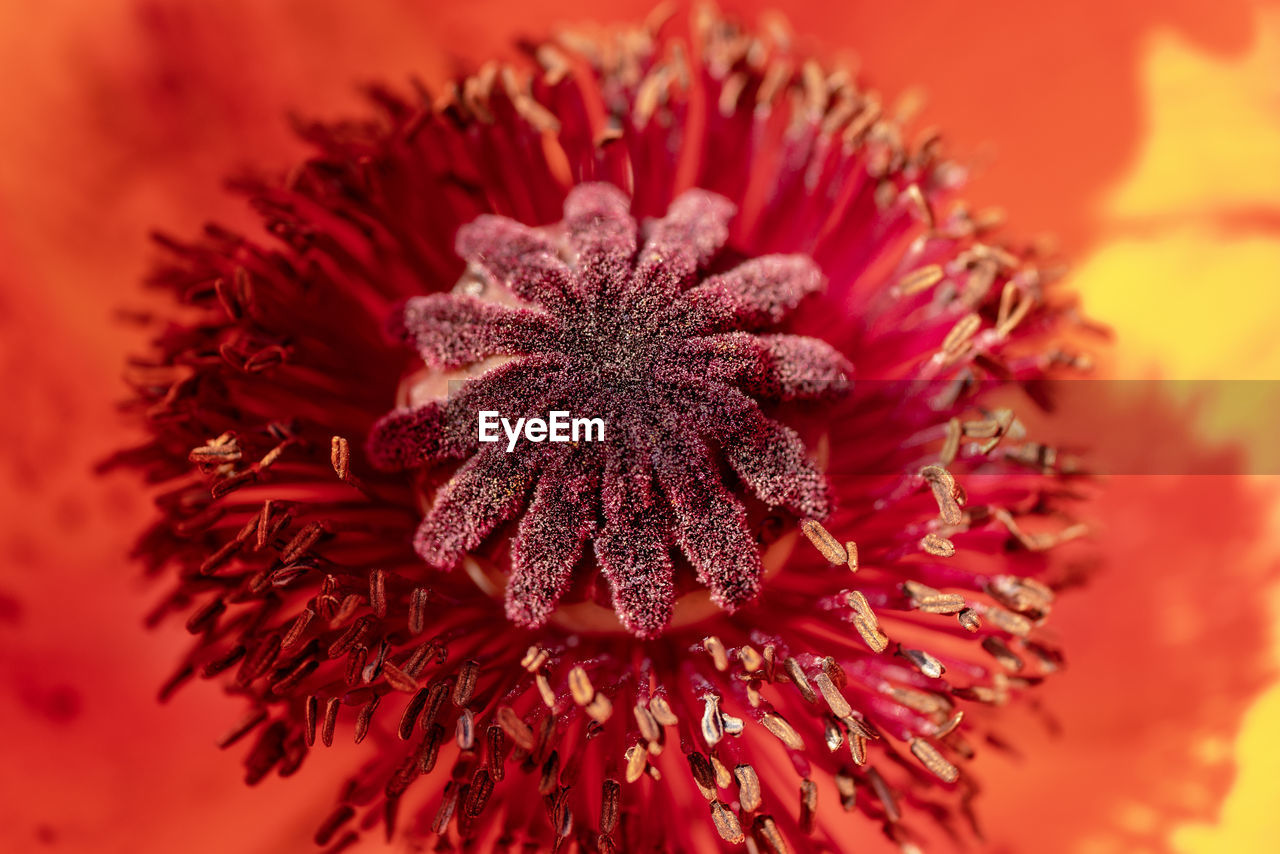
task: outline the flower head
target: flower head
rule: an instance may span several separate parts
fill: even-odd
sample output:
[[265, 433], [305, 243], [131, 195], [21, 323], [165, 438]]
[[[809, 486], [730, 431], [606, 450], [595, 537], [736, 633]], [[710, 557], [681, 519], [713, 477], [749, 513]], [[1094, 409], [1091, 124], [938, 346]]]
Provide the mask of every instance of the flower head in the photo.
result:
[[[755, 35], [709, 13], [599, 36], [571, 35], [533, 48], [534, 68], [487, 66], [434, 99], [376, 91], [380, 120], [303, 128], [320, 151], [283, 181], [244, 180], [271, 237], [240, 236], [212, 226], [197, 244], [166, 240], [174, 259], [154, 276], [185, 305], [133, 373], [153, 440], [123, 457], [167, 485], [139, 554], [177, 583], [154, 617], [183, 610], [196, 641], [167, 691], [195, 674], [224, 680], [253, 706], [223, 743], [257, 732], [246, 762], [249, 782], [297, 771], [310, 751], [346, 730], [374, 745], [316, 840], [340, 849], [377, 821], [391, 834], [588, 850], [699, 849], [711, 838], [773, 850], [843, 842], [843, 812], [858, 812], [905, 846], [924, 816], [964, 817], [974, 788], [961, 771], [999, 706], [1061, 663], [1041, 631], [1059, 580], [1049, 551], [1081, 531], [1066, 518], [1057, 452], [1029, 440], [1008, 401], [1019, 384], [1081, 361], [1057, 342], [1070, 308], [1033, 252], [995, 239], [994, 222], [953, 200], [961, 176], [928, 133], [915, 142], [847, 72], [798, 55], [780, 34]], [[602, 420], [600, 442], [484, 444], [476, 427], [485, 410], [518, 419], [560, 409]], [[651, 822], [657, 810], [677, 810], [690, 821]]]

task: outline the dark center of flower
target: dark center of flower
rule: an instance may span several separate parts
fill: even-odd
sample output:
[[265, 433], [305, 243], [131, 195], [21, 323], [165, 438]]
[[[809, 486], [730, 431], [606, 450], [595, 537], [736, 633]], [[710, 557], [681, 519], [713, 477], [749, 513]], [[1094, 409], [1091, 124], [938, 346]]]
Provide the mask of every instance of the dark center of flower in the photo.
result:
[[[538, 230], [499, 216], [483, 216], [458, 231], [457, 250], [469, 263], [470, 284], [453, 293], [416, 297], [408, 301], [396, 329], [418, 350], [430, 371], [442, 373], [484, 363], [446, 396], [398, 409], [377, 422], [368, 447], [374, 463], [386, 469], [463, 462], [437, 491], [414, 542], [427, 563], [446, 570], [480, 548], [498, 527], [519, 518], [510, 553], [511, 576], [505, 593], [508, 617], [525, 626], [545, 623], [572, 582], [588, 542], [622, 625], [639, 636], [656, 636], [670, 623], [677, 594], [676, 564], [686, 562], [715, 604], [730, 611], [757, 595], [762, 573], [760, 550], [747, 505], [782, 509], [797, 516], [823, 518], [830, 512], [827, 484], [795, 431], [771, 418], [762, 407], [787, 400], [824, 398], [842, 392], [851, 366], [832, 347], [811, 337], [763, 333], [823, 286], [823, 277], [809, 257], [792, 255], [759, 257], [711, 275], [727, 239], [733, 205], [711, 192], [689, 191], [674, 201], [665, 217], [637, 228], [625, 196], [610, 184], [587, 184], [569, 193], [563, 223]], [[577, 441], [532, 441], [533, 433], [481, 442], [480, 413], [491, 412], [513, 425], [558, 411], [603, 425], [594, 435], [588, 427]]]

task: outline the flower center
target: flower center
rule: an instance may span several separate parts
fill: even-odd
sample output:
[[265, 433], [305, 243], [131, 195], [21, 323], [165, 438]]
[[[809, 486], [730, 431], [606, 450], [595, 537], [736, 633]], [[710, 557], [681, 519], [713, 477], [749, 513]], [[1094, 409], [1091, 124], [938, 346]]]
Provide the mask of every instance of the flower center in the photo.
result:
[[[579, 567], [580, 575], [590, 581], [562, 594], [548, 622], [568, 632], [588, 634], [624, 634], [629, 633], [609, 601], [596, 562], [588, 560], [586, 566]], [[397, 406], [416, 407], [444, 399], [452, 388], [505, 362], [507, 358], [494, 358], [483, 363], [451, 371], [421, 369], [405, 377], [398, 387]], [[799, 537], [798, 529], [784, 530], [776, 515], [758, 515], [752, 528], [761, 549], [762, 579], [767, 580], [782, 570], [793, 552]], [[483, 593], [496, 599], [505, 599], [511, 572], [509, 549], [500, 554], [468, 554], [462, 558], [461, 567]], [[712, 600], [710, 591], [687, 584], [685, 589], [676, 596], [668, 630], [688, 629], [723, 612]], [[425, 514], [432, 506], [438, 487], [424, 477], [418, 481], [419, 502]], [[829, 451], [829, 434], [823, 433], [815, 443], [816, 463], [824, 470]], [[510, 301], [510, 296], [491, 292], [484, 296], [499, 301]], [[685, 566], [684, 578], [691, 579], [691, 571]]]
[[[638, 227], [625, 196], [611, 185], [587, 184], [568, 194], [563, 223], [537, 230], [501, 217], [483, 216], [458, 231], [457, 249], [470, 265], [455, 292], [412, 298], [398, 324], [404, 339], [415, 346], [428, 368], [406, 381], [399, 409], [377, 422], [368, 449], [375, 464], [388, 468], [424, 467], [426, 515], [414, 543], [427, 562], [445, 570], [463, 564], [503, 593], [509, 618], [523, 625], [541, 625], [557, 614], [557, 605], [593, 605], [613, 613], [574, 617], [574, 626], [624, 629], [646, 638], [713, 608], [732, 610], [757, 595], [763, 577], [786, 559], [784, 547], [771, 552], [777, 516], [823, 518], [829, 511], [827, 484], [798, 434], [773, 417], [788, 401], [822, 399], [842, 393], [850, 367], [844, 358], [821, 340], [786, 334], [762, 334], [823, 285], [821, 273], [805, 256], [764, 256], [715, 275], [709, 273], [728, 238], [732, 206], [720, 196], [693, 190], [674, 201], [665, 217]], [[545, 441], [546, 433], [509, 428], [558, 411], [600, 422], [595, 440]], [[478, 419], [501, 415], [508, 442], [485, 436]], [[510, 567], [505, 587], [494, 580]]]

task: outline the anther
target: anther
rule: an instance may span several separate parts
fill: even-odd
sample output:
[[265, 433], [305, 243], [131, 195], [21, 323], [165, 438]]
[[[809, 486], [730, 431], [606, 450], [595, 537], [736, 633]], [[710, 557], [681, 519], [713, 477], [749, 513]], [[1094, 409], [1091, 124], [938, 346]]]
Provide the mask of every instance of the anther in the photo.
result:
[[894, 287], [894, 293], [898, 296], [909, 296], [931, 288], [943, 279], [945, 275], [941, 265], [933, 264], [914, 270], [900, 278]]
[[425, 687], [417, 691], [406, 706], [399, 725], [398, 734], [402, 740], [407, 740], [411, 737], [415, 724], [425, 705], [431, 688]]
[[802, 695], [806, 702], [813, 704], [816, 700], [816, 695], [807, 677], [796, 658], [788, 658], [784, 663], [784, 669], [791, 681]]
[[577, 705], [586, 706], [595, 697], [595, 690], [585, 670], [579, 665], [575, 665], [570, 671], [568, 677], [568, 683], [572, 697]]
[[801, 522], [801, 530], [811, 543], [822, 555], [829, 562], [836, 565], [846, 563], [848, 555], [845, 549], [833, 535], [818, 521], [811, 519], [807, 519]]
[[720, 696], [713, 694], [708, 694], [703, 697], [704, 705], [704, 710], [701, 720], [701, 732], [704, 740], [709, 747], [713, 747], [721, 741], [725, 734], [719, 706]]
[[602, 792], [599, 825], [599, 830], [606, 834], [611, 833], [618, 823], [621, 788], [618, 781], [606, 778], [602, 784]]
[[387, 605], [385, 585], [386, 581], [385, 572], [380, 569], [375, 569], [370, 572], [369, 578], [370, 590], [369, 598], [371, 609], [376, 617], [385, 618], [387, 611]]
[[818, 792], [816, 784], [811, 780], [807, 778], [801, 781], [800, 788], [800, 808], [799, 823], [801, 832], [807, 835], [812, 833], [814, 817], [816, 813]]
[[340, 436], [333, 436], [331, 442], [331, 465], [340, 480], [347, 481], [350, 476], [350, 449], [348, 440]]
[[648, 765], [647, 750], [639, 744], [629, 747], [625, 753], [626, 765], [624, 778], [627, 783], [635, 782], [644, 774], [647, 763]]
[[926, 769], [942, 780], [947, 783], [953, 783], [959, 778], [959, 769], [944, 758], [940, 752], [931, 743], [919, 738], [912, 738], [909, 743], [911, 751]]
[[920, 541], [920, 545], [923, 550], [930, 554], [941, 557], [949, 557], [954, 555], [956, 550], [955, 546], [950, 540], [931, 532], [925, 535]]
[[739, 789], [739, 801], [743, 812], [749, 813], [758, 810], [762, 803], [762, 788], [755, 769], [751, 765], [743, 763], [736, 766], [734, 770], [734, 775], [737, 781]]
[[519, 747], [527, 751], [532, 750], [535, 744], [533, 731], [510, 706], [502, 706], [497, 710], [496, 719], [503, 732]]
[[798, 751], [804, 749], [804, 741], [796, 730], [780, 715], [774, 712], [766, 712], [761, 718], [761, 723], [767, 730], [781, 741], [790, 749]]
[[457, 720], [455, 730], [455, 739], [458, 746], [461, 750], [469, 750], [473, 748], [475, 741], [474, 713], [469, 709], [463, 709]]
[[721, 801], [713, 800], [710, 806], [713, 822], [720, 837], [725, 841], [731, 844], [739, 844], [746, 838], [736, 816]]
[[945, 668], [939, 660], [926, 651], [902, 648], [900, 652], [923, 674], [931, 678], [940, 678], [945, 672]]
[[722, 672], [726, 670], [728, 666], [728, 659], [726, 650], [724, 645], [718, 637], [714, 636], [709, 636], [703, 639], [703, 648], [711, 655], [714, 665], [718, 671]]
[[471, 700], [477, 680], [479, 665], [475, 660], [468, 660], [460, 667], [452, 695], [452, 703], [459, 708], [465, 707]]
[[354, 740], [356, 744], [361, 743], [366, 736], [373, 716], [381, 700], [381, 696], [375, 694], [369, 701], [362, 706], [357, 715], [354, 731]]

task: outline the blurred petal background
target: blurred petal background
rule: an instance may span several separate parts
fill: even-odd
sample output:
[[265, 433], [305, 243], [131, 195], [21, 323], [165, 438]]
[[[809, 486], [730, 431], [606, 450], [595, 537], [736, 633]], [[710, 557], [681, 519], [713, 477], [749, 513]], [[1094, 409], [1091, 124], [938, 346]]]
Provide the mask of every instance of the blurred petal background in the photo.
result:
[[[362, 109], [357, 83], [439, 79], [565, 21], [638, 19], [648, 2], [430, 2], [56, 0], [0, 6], [0, 732], [0, 851], [303, 851], [356, 749], [317, 754], [297, 778], [244, 788], [237, 758], [212, 746], [240, 710], [206, 683], [185, 689], [163, 708], [154, 699], [186, 637], [179, 625], [145, 633], [140, 622], [157, 594], [124, 557], [149, 508], [129, 476], [92, 477], [91, 465], [130, 439], [131, 426], [114, 411], [123, 356], [141, 343], [118, 309], [147, 307], [137, 285], [153, 256], [147, 232], [193, 233], [204, 221], [248, 222], [243, 204], [223, 191], [221, 179], [243, 163], [284, 169], [304, 151], [289, 133], [287, 112], [330, 117]], [[917, 84], [928, 94], [926, 117], [944, 129], [953, 154], [976, 167], [970, 198], [1005, 208], [1015, 233], [1057, 235], [1090, 315], [1115, 329], [1117, 344], [1100, 358], [1106, 376], [1184, 380], [1277, 380], [1280, 364], [1280, 4], [1237, 0], [1081, 0], [1075, 4], [805, 2], [766, 4], [724, 3], [747, 18], [779, 6], [800, 35], [857, 56], [868, 78], [891, 96]], [[1156, 435], [1199, 474], [1113, 476], [1097, 511], [1110, 568], [1064, 602], [1056, 622], [1071, 667], [1041, 692], [1039, 708], [1010, 715], [1008, 755], [986, 751], [980, 816], [989, 850], [1014, 852], [1271, 851], [1280, 833], [1274, 782], [1280, 769], [1280, 683], [1276, 683], [1280, 501], [1274, 476], [1280, 456], [1267, 410], [1216, 405], [1211, 385], [1190, 396], [1171, 393], [1134, 406], [1132, 432], [1097, 436], [1099, 445], [1140, 458]]]

